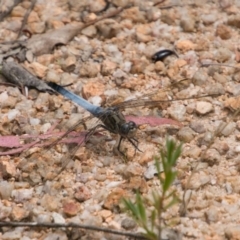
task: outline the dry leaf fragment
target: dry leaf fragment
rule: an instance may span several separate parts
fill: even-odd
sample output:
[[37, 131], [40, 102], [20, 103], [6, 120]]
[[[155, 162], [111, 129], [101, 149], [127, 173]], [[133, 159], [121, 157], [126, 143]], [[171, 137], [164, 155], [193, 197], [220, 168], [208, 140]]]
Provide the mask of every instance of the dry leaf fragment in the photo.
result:
[[53, 90], [44, 82], [39, 79], [33, 75], [28, 71], [20, 65], [14, 62], [5, 62], [4, 60], [2, 67], [1, 72], [4, 77], [10, 82], [15, 84], [20, 87], [32, 87], [37, 89], [40, 91], [47, 91], [51, 93], [53, 93]]

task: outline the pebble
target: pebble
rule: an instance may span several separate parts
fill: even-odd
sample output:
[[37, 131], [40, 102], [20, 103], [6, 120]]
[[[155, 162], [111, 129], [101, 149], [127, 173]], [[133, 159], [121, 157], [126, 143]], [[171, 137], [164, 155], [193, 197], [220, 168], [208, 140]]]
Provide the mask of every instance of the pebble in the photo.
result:
[[25, 13], [26, 13], [26, 9], [25, 9], [21, 6], [17, 5], [19, 6], [14, 7], [12, 11], [11, 12], [11, 16], [16, 17], [24, 17]]
[[129, 2], [128, 0], [112, 0], [112, 3], [118, 7], [126, 7]]
[[106, 180], [107, 177], [106, 174], [101, 174], [97, 173], [94, 175], [94, 179], [101, 182]]
[[106, 2], [103, 0], [98, 0], [96, 1], [90, 1], [89, 8], [90, 12], [98, 12], [104, 9], [106, 5]]
[[29, 121], [32, 126], [35, 126], [40, 124], [40, 119], [36, 118], [30, 118]]
[[190, 189], [194, 190], [198, 189], [203, 186], [207, 184], [210, 180], [210, 176], [207, 175], [203, 172], [199, 172], [201, 173], [197, 173], [193, 174], [191, 181], [189, 185]]
[[151, 164], [144, 173], [144, 177], [148, 180], [152, 179], [157, 174], [157, 170], [155, 165], [153, 164]]
[[235, 27], [240, 28], [240, 16], [238, 15], [233, 15], [229, 16], [229, 17], [227, 21], [227, 23], [230, 27], [231, 26]]
[[29, 211], [26, 210], [26, 209], [16, 206], [15, 206], [12, 208], [11, 217], [13, 221], [18, 221], [18, 222], [28, 217], [29, 217]]
[[225, 40], [230, 39], [232, 35], [231, 33], [231, 29], [227, 26], [223, 24], [221, 24], [217, 26], [216, 32], [216, 36], [218, 36], [222, 39]]
[[189, 16], [184, 16], [180, 21], [180, 25], [184, 32], [193, 32], [195, 29], [195, 23], [194, 18], [193, 18]]
[[217, 207], [213, 206], [211, 206], [205, 213], [205, 217], [207, 222], [209, 223], [216, 222], [219, 220], [219, 209]]
[[139, 7], [136, 6], [128, 8], [121, 14], [123, 19], [128, 19], [132, 21], [134, 23], [138, 22], [139, 23], [144, 23], [146, 22], [146, 18], [145, 13], [146, 12], [140, 11]]
[[22, 232], [21, 232], [17, 229], [13, 230], [9, 231], [11, 232], [6, 232], [1, 235], [1, 239], [4, 240], [11, 240], [22, 239]]
[[130, 230], [136, 227], [136, 222], [133, 220], [129, 218], [124, 218], [121, 223], [121, 227], [127, 230]]
[[60, 205], [59, 200], [53, 196], [46, 194], [42, 197], [44, 198], [41, 198], [41, 206], [45, 208], [49, 211], [55, 211], [59, 209]]
[[143, 73], [145, 69], [147, 64], [146, 60], [137, 59], [133, 59], [135, 60], [132, 60], [132, 63], [130, 72], [133, 74], [138, 74]]
[[16, 167], [14, 163], [15, 162], [13, 162], [8, 159], [2, 159], [0, 162], [0, 171], [3, 178], [6, 179], [13, 177], [17, 176], [16, 175]]
[[172, 11], [162, 11], [161, 14], [161, 20], [164, 24], [165, 23], [169, 25], [175, 25], [176, 20], [176, 16], [174, 12]]
[[192, 148], [186, 150], [183, 152], [183, 156], [189, 157], [195, 159], [197, 159], [200, 155], [202, 151], [199, 147], [195, 146], [194, 147], [190, 147]]
[[8, 116], [8, 120], [11, 121], [12, 121], [17, 118], [17, 116], [21, 115], [20, 114], [20, 111], [16, 109], [12, 109], [14, 110], [10, 110], [7, 115]]
[[179, 51], [186, 52], [192, 50], [194, 50], [196, 46], [192, 41], [185, 39], [187, 40], [181, 40], [177, 41], [175, 45], [176, 49], [181, 50]]
[[4, 220], [10, 217], [12, 211], [12, 207], [8, 206], [4, 206], [1, 202], [0, 207], [1, 208], [0, 215], [0, 220]]
[[32, 198], [33, 194], [33, 188], [29, 189], [21, 189], [15, 190], [15, 188], [12, 192], [11, 196], [14, 200], [15, 202], [20, 203], [25, 202], [23, 201], [30, 200]]
[[203, 135], [205, 136], [199, 137], [197, 141], [198, 141], [198, 145], [201, 146], [203, 145], [208, 146], [211, 142], [213, 137], [213, 133], [209, 132], [207, 132]]
[[205, 128], [204, 124], [198, 121], [191, 121], [189, 127], [194, 131], [197, 133], [204, 133], [206, 132], [206, 128]]
[[202, 20], [205, 25], [209, 25], [213, 24], [216, 20], [216, 16], [213, 14], [202, 14], [201, 17]]
[[[225, 76], [216, 72], [215, 72], [213, 76], [214, 80], [215, 80], [220, 83], [225, 84], [226, 84], [227, 80], [228, 81]], [[239, 80], [240, 82], [240, 77]]]
[[155, 7], [151, 7], [148, 11], [147, 9], [147, 13], [146, 16], [147, 14], [147, 19], [150, 21], [154, 21], [158, 20], [161, 16], [161, 12], [159, 8]]
[[88, 187], [84, 186], [82, 186], [80, 187], [76, 190], [74, 195], [75, 199], [79, 201], [79, 202], [83, 202], [91, 198], [92, 195]]
[[219, 62], [225, 62], [229, 60], [232, 56], [233, 54], [230, 50], [226, 48], [220, 47], [217, 51], [215, 55], [215, 59]]
[[105, 60], [104, 60], [101, 66], [101, 71], [102, 75], [106, 76], [111, 75], [112, 75], [115, 70], [116, 70], [117, 66], [117, 64], [116, 63], [111, 61], [107, 59]]
[[[233, 75], [233, 80], [237, 82], [240, 82], [240, 73], [238, 72]], [[239, 94], [234, 94], [234, 95], [238, 95]], [[237, 92], [239, 93], [239, 91]]]
[[139, 191], [141, 193], [147, 193], [148, 189], [148, 187], [147, 183], [145, 179], [139, 176], [135, 176], [131, 178], [130, 177], [130, 182], [128, 182], [126, 188], [130, 189], [134, 191]]
[[46, 75], [48, 68], [45, 66], [37, 62], [33, 62], [27, 66], [31, 69], [35, 76], [36, 76], [40, 78], [44, 78]]
[[111, 216], [112, 216], [112, 212], [108, 210], [104, 210], [106, 209], [99, 211], [98, 214], [100, 216], [104, 219], [102, 220], [105, 220]]
[[100, 36], [107, 39], [110, 38], [116, 37], [116, 36], [119, 31], [119, 25], [115, 20], [111, 19], [105, 19], [101, 21], [97, 23], [96, 22], [96, 26]]
[[204, 155], [203, 155], [202, 159], [210, 165], [208, 166], [211, 166], [219, 164], [220, 160], [221, 160], [221, 156], [217, 150], [215, 149], [208, 149]]
[[33, 23], [29, 23], [28, 26], [30, 31], [35, 34], [40, 34], [45, 32], [46, 26], [45, 22], [31, 22]]
[[48, 111], [49, 101], [49, 94], [45, 93], [40, 93], [38, 96], [37, 100], [35, 102], [33, 107], [34, 107], [39, 111], [43, 112]]
[[85, 184], [86, 183], [88, 182], [92, 175], [92, 174], [88, 172], [83, 172], [85, 173], [82, 173], [78, 175], [76, 180], [80, 182]]
[[37, 217], [37, 222], [40, 223], [51, 223], [52, 220], [50, 215], [48, 214], [38, 214]]
[[47, 123], [43, 124], [40, 128], [40, 132], [43, 133], [47, 133], [50, 128], [51, 128], [51, 124], [50, 123]]
[[194, 139], [194, 135], [195, 135], [194, 131], [190, 128], [188, 127], [184, 127], [180, 129], [177, 135], [178, 135], [179, 140], [180, 140], [186, 143], [187, 142], [189, 142]]
[[9, 98], [7, 91], [5, 91], [0, 94], [0, 99], [1, 103], [8, 100], [8, 96]]
[[90, 27], [84, 28], [81, 32], [82, 34], [88, 37], [92, 38], [96, 36], [97, 34], [97, 30], [95, 26], [88, 26]]
[[200, 70], [196, 72], [193, 76], [193, 83], [199, 86], [200, 86], [206, 83], [208, 78], [207, 74], [203, 71]]
[[0, 193], [1, 199], [9, 199], [7, 198], [11, 197], [12, 191], [14, 188], [14, 187], [13, 183], [5, 181], [0, 181]]
[[[66, 72], [73, 72], [75, 70], [76, 64], [76, 57], [73, 55], [71, 55], [66, 58], [61, 66], [62, 69]], [[61, 77], [62, 82], [66, 83], [65, 84], [67, 83], [62, 80], [69, 78], [70, 77], [68, 73], [66, 73], [62, 75], [66, 75], [66, 77]]]
[[120, 205], [121, 201], [123, 197], [127, 197], [126, 192], [126, 191], [120, 188], [116, 188], [105, 198], [104, 203], [103, 205], [105, 209], [112, 210], [113, 210]]
[[[43, 65], [46, 66], [47, 66], [52, 63], [54, 62], [54, 56], [51, 54], [44, 54], [37, 57], [37, 62], [38, 62]], [[49, 71], [51, 71], [50, 69]]]
[[84, 63], [81, 65], [80, 72], [80, 76], [82, 77], [86, 77], [93, 78], [97, 76], [100, 71], [100, 65], [98, 63], [92, 62], [86, 62], [88, 63]]
[[65, 224], [66, 221], [65, 220], [62, 215], [56, 212], [54, 212], [52, 213], [53, 221], [54, 223]]
[[221, 132], [222, 135], [226, 137], [230, 135], [235, 131], [236, 127], [236, 123], [235, 122], [231, 122], [226, 125], [225, 124], [225, 122], [223, 126], [225, 126], [224, 128]]
[[199, 114], [204, 115], [212, 111], [213, 111], [213, 107], [211, 103], [202, 101], [198, 101], [200, 102], [197, 102], [196, 107], [196, 112]]
[[60, 240], [66, 240], [70, 239], [68, 238], [66, 233], [65, 232], [61, 232], [59, 233], [48, 233], [46, 237], [45, 236], [44, 240], [51, 240], [55, 239]]
[[223, 141], [217, 141], [211, 146], [214, 148], [222, 155], [227, 153], [230, 149], [229, 145], [225, 142]]
[[169, 108], [168, 107], [168, 112], [171, 117], [172, 118], [181, 122], [185, 120], [186, 108], [184, 105], [175, 104], [171, 104], [173, 105]]
[[166, 72], [166, 69], [164, 63], [161, 61], [157, 61], [154, 66], [155, 66], [155, 69], [157, 72], [164, 73]]
[[105, 91], [105, 87], [101, 82], [97, 81], [94, 81], [96, 82], [89, 82], [83, 86], [82, 91], [82, 96], [86, 99], [88, 99], [93, 96], [99, 96], [103, 95], [104, 89]]
[[137, 176], [141, 176], [143, 172], [143, 169], [141, 165], [135, 162], [131, 162], [126, 168], [124, 173], [125, 177], [129, 178], [130, 177]]
[[236, 226], [232, 225], [234, 226], [227, 226], [224, 230], [224, 232], [226, 239], [231, 240], [239, 240], [240, 238], [240, 229], [239, 225], [234, 225]]
[[76, 203], [72, 201], [68, 201], [64, 203], [63, 206], [63, 212], [68, 216], [74, 216], [78, 214], [80, 210], [80, 204], [78, 203]]

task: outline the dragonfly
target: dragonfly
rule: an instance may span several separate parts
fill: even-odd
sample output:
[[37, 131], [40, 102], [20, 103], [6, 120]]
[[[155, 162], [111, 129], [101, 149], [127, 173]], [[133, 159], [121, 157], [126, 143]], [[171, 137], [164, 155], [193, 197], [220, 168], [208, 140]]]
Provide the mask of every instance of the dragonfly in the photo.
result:
[[[56, 146], [64, 137], [69, 136], [71, 132], [75, 131], [76, 128], [87, 121], [93, 116], [99, 120], [99, 124], [98, 124], [86, 132], [76, 146], [73, 147], [70, 151], [66, 151], [66, 155], [64, 155], [56, 162], [62, 166], [56, 172], [56, 167], [52, 169], [48, 166], [55, 165], [55, 160], [40, 161], [38, 157], [37, 162], [34, 160], [37, 169], [37, 176], [34, 171], [31, 171], [31, 165], [29, 160], [23, 161], [20, 168], [29, 168], [25, 170], [30, 173], [30, 182], [37, 183], [44, 181], [55, 179], [56, 177], [60, 176], [60, 174], [74, 157], [77, 151], [81, 145], [89, 140], [91, 136], [93, 136], [99, 128], [109, 131], [111, 133], [118, 135], [119, 139], [117, 145], [117, 152], [126, 160], [126, 155], [122, 152], [121, 147], [123, 140], [128, 140], [135, 149], [135, 153], [142, 150], [138, 146], [138, 141], [136, 137], [136, 134], [139, 127], [134, 121], [127, 121], [122, 111], [128, 108], [143, 107], [152, 107], [157, 106], [174, 101], [209, 97], [210, 96], [216, 96], [216, 94], [201, 94], [198, 96], [192, 96], [184, 98], [160, 100], [159, 99], [155, 100], [151, 99], [155, 94], [146, 94], [147, 98], [139, 99], [133, 99], [118, 103], [110, 107], [102, 107], [96, 106], [79, 96], [68, 90], [64, 87], [49, 81], [48, 86], [52, 88], [55, 92], [70, 100], [83, 108], [93, 115], [85, 119], [81, 120], [69, 128], [65, 134], [53, 141], [51, 143], [45, 152], [49, 152], [47, 159], [52, 159], [56, 158], [50, 155], [51, 147]], [[49, 172], [45, 170], [49, 168]], [[53, 165], [50, 161], [54, 162]]]
[[132, 121], [127, 122], [123, 114], [119, 111], [118, 107], [114, 107], [104, 108], [94, 105], [82, 98], [67, 90], [63, 87], [53, 82], [49, 82], [48, 84], [53, 90], [62, 95], [68, 99], [82, 107], [86, 110], [90, 112], [93, 116], [101, 120], [102, 124], [99, 124], [92, 129], [89, 133], [94, 131], [98, 128], [101, 127], [107, 130], [112, 133], [120, 135], [120, 139], [117, 148], [120, 154], [124, 155], [120, 148], [121, 143], [123, 139], [127, 139], [137, 150], [142, 151], [137, 147], [138, 140], [134, 137], [136, 133], [137, 129], [137, 124]]

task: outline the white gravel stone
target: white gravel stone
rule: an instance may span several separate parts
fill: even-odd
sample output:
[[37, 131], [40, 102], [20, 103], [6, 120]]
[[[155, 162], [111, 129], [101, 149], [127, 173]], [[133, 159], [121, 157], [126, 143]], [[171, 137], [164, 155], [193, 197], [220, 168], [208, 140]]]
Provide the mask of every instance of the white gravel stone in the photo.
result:
[[34, 118], [30, 118], [30, 124], [34, 126], [38, 125], [39, 123], [40, 125], [40, 119]]
[[20, 116], [20, 111], [16, 109], [14, 109], [8, 112], [8, 117], [9, 121], [11, 121], [15, 119], [19, 114]]
[[213, 111], [213, 107], [211, 103], [207, 102], [199, 101], [201, 102], [197, 102], [196, 107], [196, 112], [199, 114], [203, 115], [208, 113], [212, 111]]
[[62, 215], [58, 213], [54, 212], [53, 211], [52, 215], [54, 223], [59, 223], [59, 224], [63, 223], [64, 224], [66, 222]]
[[11, 195], [14, 199], [15, 202], [25, 202], [23, 201], [28, 200], [32, 198], [33, 192], [33, 188], [29, 188], [31, 189], [17, 189], [17, 190], [15, 189], [13, 190]]
[[22, 234], [18, 229], [14, 229], [16, 230], [13, 230], [9, 232], [5, 232], [1, 237], [2, 240], [12, 240], [21, 239], [22, 235]]
[[144, 173], [144, 177], [148, 180], [154, 178], [155, 174], [157, 174], [157, 170], [155, 164], [151, 164]]
[[170, 116], [174, 119], [178, 120], [179, 121], [184, 121], [185, 118], [186, 108], [185, 106], [177, 104], [172, 105], [169, 109], [168, 108]]
[[12, 190], [13, 192], [14, 187], [13, 183], [10, 183], [6, 181], [1, 181], [0, 184], [0, 194], [2, 199], [7, 199], [11, 196]]

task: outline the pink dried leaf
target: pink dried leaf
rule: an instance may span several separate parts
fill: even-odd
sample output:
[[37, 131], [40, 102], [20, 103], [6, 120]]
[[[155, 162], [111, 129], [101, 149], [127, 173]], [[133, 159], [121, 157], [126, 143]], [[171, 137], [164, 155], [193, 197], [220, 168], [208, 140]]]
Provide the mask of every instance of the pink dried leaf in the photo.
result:
[[129, 121], [133, 121], [137, 124], [139, 125], [144, 124], [148, 124], [153, 127], [157, 126], [166, 125], [173, 125], [177, 126], [182, 127], [182, 124], [179, 122], [178, 121], [166, 118], [157, 117], [151, 116], [126, 116], [126, 120]]
[[18, 136], [0, 136], [0, 147], [5, 147], [10, 148], [17, 147], [21, 146], [20, 139], [20, 137]]

